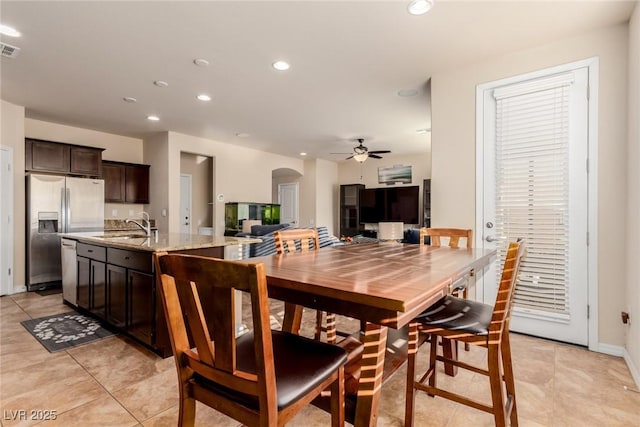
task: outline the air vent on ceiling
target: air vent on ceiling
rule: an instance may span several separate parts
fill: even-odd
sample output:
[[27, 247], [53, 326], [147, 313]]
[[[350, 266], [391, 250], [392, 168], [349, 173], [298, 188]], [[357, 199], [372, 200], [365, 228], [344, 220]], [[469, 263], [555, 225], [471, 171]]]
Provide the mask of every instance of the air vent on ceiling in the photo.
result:
[[18, 55], [20, 51], [19, 47], [12, 46], [8, 44], [1, 42], [0, 43], [0, 53], [2, 57], [14, 58]]

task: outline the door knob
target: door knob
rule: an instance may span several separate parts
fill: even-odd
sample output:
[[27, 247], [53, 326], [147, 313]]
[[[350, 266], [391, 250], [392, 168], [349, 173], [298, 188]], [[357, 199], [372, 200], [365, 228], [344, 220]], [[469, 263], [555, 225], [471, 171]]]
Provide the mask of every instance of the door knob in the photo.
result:
[[491, 236], [488, 236], [484, 239], [488, 242], [493, 242], [497, 240], [495, 237]]

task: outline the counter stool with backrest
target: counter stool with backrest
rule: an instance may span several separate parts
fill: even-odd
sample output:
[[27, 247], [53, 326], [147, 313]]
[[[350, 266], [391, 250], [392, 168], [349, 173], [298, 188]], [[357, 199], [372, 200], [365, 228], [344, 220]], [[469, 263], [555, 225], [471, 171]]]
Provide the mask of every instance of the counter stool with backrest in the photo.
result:
[[[156, 267], [159, 279], [160, 293], [178, 374], [179, 396], [179, 426], [194, 426], [196, 401], [201, 402], [248, 426], [282, 426], [292, 418], [305, 406], [329, 387], [331, 395], [331, 426], [344, 426], [344, 365], [348, 356], [342, 348], [289, 333], [270, 330], [270, 318], [265, 270], [262, 263], [251, 264], [194, 256], [164, 253], [156, 255]], [[253, 331], [236, 337], [234, 290], [244, 291], [250, 294], [253, 323]]]
[[[276, 250], [276, 254], [283, 254], [299, 252], [305, 252], [319, 249], [319, 241], [317, 229], [290, 229], [276, 231], [274, 234]], [[323, 313], [320, 309], [316, 311], [315, 339], [320, 340], [322, 331], [326, 331], [327, 342], [334, 343], [337, 341], [337, 336], [335, 314], [331, 313], [326, 313], [326, 327], [323, 327]]]
[[[460, 248], [460, 239], [464, 239], [467, 249], [473, 248], [473, 230], [469, 229], [447, 228], [426, 228], [424, 227], [420, 229], [420, 244], [426, 244], [425, 236], [430, 238], [430, 245], [435, 246], [441, 246], [442, 242], [442, 238], [447, 238], [449, 248]], [[453, 283], [451, 287], [451, 293], [468, 300], [468, 292], [469, 282], [475, 275], [473, 269], [469, 274], [460, 278]], [[465, 350], [469, 351], [469, 344], [465, 342]]]
[[[518, 426], [515, 385], [512, 365], [509, 334], [509, 326], [514, 290], [520, 265], [525, 251], [524, 242], [509, 243], [505, 259], [496, 301], [494, 306], [447, 295], [411, 321], [409, 327], [408, 359], [406, 393], [405, 426], [413, 426], [415, 398], [415, 390], [425, 391], [431, 396], [440, 396], [471, 407], [493, 414], [496, 426], [506, 426], [509, 418], [513, 427]], [[437, 360], [489, 376], [492, 404], [489, 405], [437, 387]], [[438, 355], [437, 337], [453, 339], [488, 349], [488, 369], [482, 369], [472, 365]], [[416, 381], [415, 370], [419, 331], [430, 335], [430, 357], [428, 370], [420, 379]]]
[[[345, 349], [348, 353], [348, 361], [345, 367], [345, 388], [350, 394], [355, 394], [357, 390], [361, 371], [360, 370], [361, 359], [364, 347], [361, 342], [344, 332], [338, 331], [336, 325], [336, 317], [334, 313], [326, 313], [326, 326], [323, 327], [323, 312], [320, 310], [316, 310], [316, 321], [314, 338], [319, 341], [321, 338], [322, 331], [326, 331], [326, 338], [328, 343], [335, 344]], [[320, 249], [318, 233], [316, 229], [289, 229], [285, 230], [278, 230], [274, 234], [276, 249], [276, 254], [284, 254], [316, 250]], [[290, 303], [286, 303], [290, 310], [294, 310]], [[339, 341], [337, 339], [338, 334], [344, 338]]]

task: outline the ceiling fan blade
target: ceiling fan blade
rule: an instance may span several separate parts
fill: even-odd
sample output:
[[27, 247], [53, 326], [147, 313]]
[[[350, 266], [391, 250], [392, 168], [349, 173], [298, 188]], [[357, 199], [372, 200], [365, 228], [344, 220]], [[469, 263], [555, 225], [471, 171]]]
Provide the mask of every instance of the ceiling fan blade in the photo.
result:
[[345, 159], [346, 160], [348, 160], [353, 158], [353, 155], [350, 156]]
[[382, 159], [382, 157], [378, 155], [374, 154], [371, 153], [373, 152], [369, 152], [368, 158], [369, 156], [369, 158]]
[[353, 154], [350, 152], [332, 152], [328, 154], [342, 155]]
[[369, 154], [384, 154], [391, 153], [391, 151], [389, 150], [376, 150], [374, 151], [369, 151]]

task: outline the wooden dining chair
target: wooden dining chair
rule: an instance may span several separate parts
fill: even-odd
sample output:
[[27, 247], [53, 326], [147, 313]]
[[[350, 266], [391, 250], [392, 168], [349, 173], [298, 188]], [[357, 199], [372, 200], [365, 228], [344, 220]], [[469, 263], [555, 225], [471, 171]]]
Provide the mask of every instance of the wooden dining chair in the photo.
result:
[[[287, 230], [279, 230], [274, 233], [274, 237], [276, 248], [276, 253], [281, 254], [310, 251], [319, 249], [319, 240], [317, 230], [313, 229], [291, 229]], [[326, 331], [327, 342], [332, 343], [336, 343], [337, 339], [336, 318], [334, 313], [326, 313], [326, 326], [323, 326], [323, 312], [317, 309], [316, 316], [315, 339], [320, 340], [322, 331]]]
[[[155, 260], [162, 303], [168, 326], [170, 339], [178, 374], [179, 394], [179, 426], [194, 426], [196, 400], [201, 402], [248, 426], [282, 426], [304, 407], [329, 387], [331, 395], [331, 426], [344, 426], [344, 365], [347, 359], [347, 353], [337, 346], [317, 341], [286, 332], [271, 330], [265, 270], [262, 263], [251, 264], [194, 256], [163, 253], [156, 255]], [[237, 337], [234, 319], [234, 290], [246, 291], [250, 296], [254, 330]]]
[[[443, 239], [448, 239], [448, 246], [452, 248], [460, 248], [460, 239], [464, 239], [467, 249], [473, 248], [473, 229], [443, 228], [428, 228], [422, 227], [420, 230], [420, 244], [426, 244], [426, 237], [430, 237], [430, 246], [441, 246]], [[460, 278], [453, 282], [450, 288], [452, 294], [468, 300], [468, 292], [469, 282], [476, 275], [472, 269], [468, 274]], [[465, 343], [464, 347], [466, 351], [470, 350], [469, 344]]]
[[[351, 336], [352, 334], [338, 330], [336, 324], [336, 317], [334, 313], [325, 313], [327, 325], [323, 326], [323, 312], [320, 310], [316, 310], [316, 318], [314, 335], [314, 339], [321, 341], [322, 332], [326, 332], [326, 339], [328, 343], [337, 345], [344, 349], [348, 354], [348, 360], [345, 366], [345, 390], [351, 394], [356, 394], [361, 373], [360, 366], [364, 347], [359, 340]], [[312, 251], [320, 248], [317, 229], [287, 229], [274, 232], [274, 236], [277, 254], [282, 254]], [[342, 338], [339, 342], [337, 338], [339, 334]], [[288, 302], [284, 305], [290, 305]]]
[[[512, 365], [509, 335], [509, 326], [514, 290], [520, 265], [525, 252], [525, 242], [515, 242], [509, 244], [500, 281], [496, 300], [493, 306], [448, 295], [443, 298], [412, 320], [409, 326], [408, 359], [406, 393], [405, 426], [413, 426], [415, 398], [415, 390], [423, 391], [432, 396], [440, 396], [471, 407], [493, 414], [496, 426], [506, 426], [509, 419], [513, 427], [518, 426], [515, 383]], [[492, 404], [488, 405], [453, 392], [438, 388], [436, 378], [437, 370], [436, 361], [448, 363], [489, 377]], [[438, 355], [437, 338], [453, 339], [488, 349], [488, 363], [486, 370], [460, 361]], [[419, 331], [430, 335], [430, 357], [428, 371], [417, 381], [415, 371]]]

